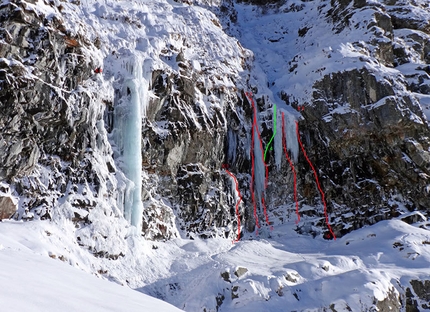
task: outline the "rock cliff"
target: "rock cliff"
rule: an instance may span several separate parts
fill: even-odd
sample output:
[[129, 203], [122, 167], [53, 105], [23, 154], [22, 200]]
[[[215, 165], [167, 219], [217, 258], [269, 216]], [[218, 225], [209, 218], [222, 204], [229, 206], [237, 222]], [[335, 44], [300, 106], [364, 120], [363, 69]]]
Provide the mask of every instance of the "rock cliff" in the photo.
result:
[[[118, 250], [102, 250], [103, 240], [108, 237], [112, 239], [122, 231], [117, 228], [93, 231], [98, 218], [102, 215], [125, 227], [120, 209], [115, 204], [120, 191], [118, 180], [114, 175], [115, 166], [103, 119], [108, 97], [95, 91], [104, 84], [93, 71], [98, 67], [96, 45], [85, 36], [85, 27], [82, 23], [75, 28], [68, 28], [61, 13], [63, 5], [55, 2], [25, 1], [2, 1], [0, 7], [0, 103], [1, 107], [0, 122], [2, 130], [0, 134], [0, 155], [1, 159], [0, 178], [2, 182], [2, 204], [6, 201], [3, 193], [9, 193], [9, 204], [2, 205], [2, 215], [20, 220], [70, 220], [76, 224], [76, 240], [96, 255], [118, 257], [122, 245], [118, 243]], [[10, 210], [11, 202], [15, 202], [15, 209]]]
[[[240, 19], [246, 9], [226, 0], [219, 9], [226, 31], [242, 39], [243, 46], [252, 48], [264, 43], [264, 47], [255, 51], [257, 65], [266, 76], [266, 94], [274, 94], [268, 107], [276, 105], [276, 99], [299, 111], [298, 126], [309, 158], [318, 172], [318, 179], [325, 194], [330, 221], [337, 236], [378, 221], [395, 217], [409, 210], [428, 211], [429, 203], [428, 184], [429, 171], [428, 76], [429, 36], [427, 20], [429, 7], [428, 2], [388, 1], [383, 2], [349, 1], [313, 2], [278, 2], [264, 6], [255, 16], [262, 14], [261, 22]], [[298, 190], [303, 214], [318, 217], [313, 220], [308, 219], [298, 226], [298, 232], [320, 233], [314, 225], [327, 233], [319, 191], [315, 184], [314, 174], [302, 152], [296, 165]], [[284, 160], [280, 170], [276, 165], [276, 153], [268, 161], [270, 174], [267, 196], [271, 211], [285, 203], [285, 198], [292, 200], [291, 191], [285, 192], [286, 187], [291, 190], [291, 172]], [[274, 132], [271, 116], [263, 122], [263, 141], [267, 144]], [[300, 23], [282, 23], [282, 15], [300, 17]], [[283, 59], [285, 66], [269, 65], [271, 59]], [[272, 18], [264, 20], [265, 13]], [[247, 24], [253, 30], [245, 31]]]
[[[427, 211], [429, 206], [428, 186], [429, 164], [429, 126], [426, 118], [428, 97], [429, 26], [423, 19], [429, 11], [427, 2], [387, 1], [381, 3], [360, 1], [334, 1], [314, 7], [314, 2], [275, 2], [257, 8], [263, 24], [250, 24], [249, 28], [266, 25], [251, 41], [240, 18], [247, 6], [229, 1], [201, 1], [193, 4], [213, 11], [217, 16], [205, 11], [206, 17], [213, 22], [210, 27], [197, 21], [200, 11], [184, 7], [175, 9], [177, 16], [186, 12], [197, 19], [183, 22], [184, 28], [191, 32], [200, 27], [202, 46], [211, 47], [210, 52], [197, 47], [196, 38], [185, 33], [158, 33], [164, 39], [157, 43], [138, 43], [137, 49], [153, 49], [157, 60], [146, 66], [149, 99], [146, 105], [142, 125], [142, 170], [143, 232], [147, 237], [164, 239], [178, 235], [177, 228], [185, 235], [236, 237], [237, 217], [234, 208], [237, 198], [232, 180], [223, 168], [225, 163], [237, 177], [243, 198], [239, 214], [245, 231], [254, 231], [256, 218], [264, 219], [261, 204], [253, 216], [251, 140], [253, 128], [253, 108], [244, 93], [254, 91], [263, 147], [267, 151], [268, 185], [265, 194], [269, 223], [281, 222], [294, 212], [292, 173], [285, 157], [267, 146], [276, 131], [274, 121], [282, 115], [273, 116], [274, 104], [295, 116], [307, 155], [314, 165], [327, 205], [325, 218], [319, 190], [304, 154], [300, 153], [296, 165], [299, 213], [308, 216], [298, 226], [297, 231], [316, 234], [327, 231], [326, 222], [333, 223], [333, 230], [337, 237], [364, 225], [401, 215], [405, 209]], [[44, 2], [42, 10], [35, 1], [3, 1], [1, 8], [1, 125], [1, 175], [7, 192], [19, 199], [14, 217], [18, 219], [50, 219], [60, 203], [70, 203], [73, 211], [65, 214], [77, 222], [87, 223], [94, 207], [107, 202], [119, 217], [128, 177], [121, 166], [121, 152], [115, 154], [115, 108], [124, 96], [121, 83], [125, 76], [115, 69], [115, 63], [122, 62], [130, 55], [126, 50], [107, 46], [87, 25], [71, 26], [64, 21], [64, 5], [78, 7], [79, 3]], [[266, 56], [244, 49], [253, 40], [261, 40], [271, 50], [290, 45], [289, 53], [276, 52], [285, 64], [281, 73], [273, 76]], [[93, 16], [106, 21], [121, 21], [130, 32], [149, 26], [139, 23], [137, 12], [123, 12], [111, 17], [100, 4]], [[296, 24], [282, 24], [283, 33], [274, 31], [263, 16], [270, 14], [279, 20], [283, 15], [302, 16], [302, 27], [298, 29]], [[319, 27], [329, 31], [335, 49], [318, 41]], [[306, 83], [294, 79], [299, 76], [308, 77]], [[305, 59], [314, 52], [317, 61]], [[104, 73], [93, 72], [98, 67], [105, 69]], [[218, 40], [211, 37], [213, 32], [220, 34]], [[215, 58], [208, 62], [206, 54]], [[225, 32], [238, 38], [228, 37]]]

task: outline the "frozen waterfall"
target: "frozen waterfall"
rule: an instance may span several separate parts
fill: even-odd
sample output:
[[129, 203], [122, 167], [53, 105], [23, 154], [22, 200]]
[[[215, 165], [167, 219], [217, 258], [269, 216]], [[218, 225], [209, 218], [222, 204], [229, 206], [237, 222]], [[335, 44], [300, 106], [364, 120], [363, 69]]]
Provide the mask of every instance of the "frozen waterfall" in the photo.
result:
[[129, 221], [131, 225], [135, 226], [139, 233], [142, 226], [142, 222], [143, 204], [141, 199], [142, 183], [142, 156], [141, 152], [142, 138], [142, 120], [145, 116], [148, 99], [148, 82], [143, 75], [143, 63], [137, 56], [130, 56], [123, 64], [122, 73], [124, 77], [118, 101], [116, 104], [114, 117], [115, 131], [114, 139], [119, 151], [119, 165], [127, 178], [124, 198], [120, 198], [124, 213], [125, 219]]

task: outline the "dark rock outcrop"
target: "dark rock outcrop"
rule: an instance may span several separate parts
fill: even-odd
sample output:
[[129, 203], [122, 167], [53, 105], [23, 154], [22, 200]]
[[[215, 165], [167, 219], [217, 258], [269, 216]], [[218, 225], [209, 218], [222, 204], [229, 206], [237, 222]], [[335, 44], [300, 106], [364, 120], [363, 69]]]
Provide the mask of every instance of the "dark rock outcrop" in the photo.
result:
[[[212, 80], [215, 85], [217, 78], [208, 73], [199, 73], [191, 69], [186, 60], [181, 60], [183, 70], [181, 75], [166, 75], [160, 72], [154, 72], [152, 90], [156, 96], [150, 101], [148, 116], [143, 132], [145, 143], [143, 150], [143, 158], [144, 170], [157, 180], [152, 191], [169, 201], [178, 219], [179, 227], [187, 235], [198, 235], [205, 238], [214, 236], [231, 237], [235, 235], [231, 224], [235, 223], [235, 214], [231, 207], [235, 206], [234, 191], [227, 174], [221, 168], [226, 160], [225, 145], [229, 124], [225, 110], [214, 103], [221, 101], [225, 103], [228, 111], [235, 112], [235, 106], [239, 101], [234, 89], [208, 87], [209, 83], [200, 83], [199, 81]], [[151, 210], [161, 209], [157, 204], [144, 211], [144, 227], [147, 235], [154, 220], [154, 214]], [[214, 102], [213, 107], [204, 107], [196, 99], [200, 97], [212, 98]], [[146, 194], [144, 201], [149, 199], [149, 193]], [[168, 207], [162, 211], [168, 214]]]
[[[26, 1], [13, 1], [1, 7], [0, 16], [3, 38], [0, 44], [0, 73], [1, 77], [0, 94], [1, 111], [0, 120], [2, 129], [0, 153], [1, 157], [0, 177], [9, 182], [15, 182], [18, 195], [32, 197], [36, 202], [28, 203], [27, 210], [32, 210], [35, 206], [43, 207], [41, 214], [48, 216], [53, 203], [43, 199], [43, 195], [50, 196], [47, 189], [43, 194], [39, 193], [41, 185], [37, 183], [30, 185], [24, 185], [23, 179], [30, 179], [38, 164], [42, 163], [55, 172], [55, 165], [60, 166], [60, 161], [74, 163], [73, 169], [80, 167], [79, 162], [84, 161], [86, 149], [91, 146], [91, 136], [88, 132], [91, 110], [90, 105], [91, 99], [89, 95], [76, 89], [92, 76], [92, 65], [88, 55], [83, 54], [82, 46], [86, 44], [81, 37], [68, 33], [60, 19], [41, 16], [26, 5]], [[53, 185], [47, 185], [48, 189], [65, 192], [67, 182], [59, 180]], [[20, 216], [24, 211], [19, 211]]]
[[[340, 34], [351, 27], [350, 22], [357, 13], [367, 9], [369, 18], [365, 29], [375, 34], [365, 47], [362, 43], [353, 43], [363, 55], [361, 68], [332, 73], [315, 82], [312, 100], [302, 113], [303, 118], [299, 124], [309, 156], [313, 160], [325, 193], [336, 235], [341, 235], [367, 224], [372, 224], [380, 220], [394, 218], [401, 214], [403, 204], [409, 211], [418, 210], [428, 212], [430, 207], [428, 188], [430, 169], [430, 129], [419, 102], [420, 95], [427, 94], [427, 76], [425, 64], [427, 60], [429, 36], [425, 26], [414, 18], [414, 14], [402, 14], [402, 6], [394, 7], [372, 4], [355, 0], [351, 6], [349, 1], [334, 1], [327, 17], [335, 26], [333, 30]], [[305, 160], [301, 157], [299, 169], [301, 189], [307, 189], [306, 185], [313, 182]], [[390, 68], [412, 62], [416, 62], [415, 71], [403, 73], [403, 67], [399, 67], [399, 74], [390, 74]], [[301, 194], [311, 204], [319, 195], [316, 188], [307, 187], [311, 192]], [[372, 68], [372, 61], [386, 68], [379, 71]], [[303, 105], [285, 95], [286, 102], [295, 105]], [[364, 26], [355, 24], [355, 29]], [[399, 45], [407, 40], [411, 43]]]
[[[421, 309], [426, 310], [430, 310], [430, 281], [428, 280], [420, 281], [422, 280], [411, 280], [410, 283], [412, 287], [414, 295], [414, 297], [410, 289], [408, 288], [406, 293], [407, 297], [407, 308], [406, 306], [407, 311], [420, 311]], [[420, 309], [417, 309], [419, 305]]]
[[16, 212], [17, 208], [17, 199], [12, 197], [10, 188], [6, 184], [0, 183], [0, 220], [10, 218]]
[[[0, 180], [11, 189], [12, 194], [18, 198], [19, 203], [13, 217], [17, 219], [30, 220], [34, 219], [51, 220], [67, 219], [75, 223], [78, 243], [98, 255], [105, 239], [112, 238], [103, 230], [94, 236], [91, 229], [95, 216], [101, 213], [113, 220], [122, 214], [114, 205], [119, 191], [113, 187], [117, 182], [113, 174], [115, 167], [103, 122], [106, 94], [101, 95], [92, 91], [102, 83], [93, 71], [98, 65], [94, 58], [98, 49], [86, 37], [84, 31], [67, 28], [61, 13], [62, 5], [54, 2], [38, 3], [51, 9], [52, 14], [46, 16], [29, 1], [14, 0], [1, 2], [0, 9], [0, 126]], [[104, 250], [103, 255], [121, 252]]]

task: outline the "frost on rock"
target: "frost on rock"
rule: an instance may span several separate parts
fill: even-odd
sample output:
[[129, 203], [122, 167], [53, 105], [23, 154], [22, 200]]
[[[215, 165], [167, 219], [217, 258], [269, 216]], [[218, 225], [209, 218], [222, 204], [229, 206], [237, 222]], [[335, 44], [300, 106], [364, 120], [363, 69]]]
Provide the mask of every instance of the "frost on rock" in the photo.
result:
[[[382, 3], [359, 1], [340, 1], [330, 4], [323, 1], [311, 3], [285, 3], [279, 7], [270, 5], [254, 6], [235, 2], [227, 4], [219, 10], [220, 19], [229, 33], [237, 37], [243, 46], [253, 51], [254, 59], [250, 83], [258, 86], [257, 98], [268, 96], [281, 109], [292, 113], [285, 116], [286, 144], [296, 165], [298, 198], [302, 200], [299, 211], [317, 218], [311, 222], [318, 227], [322, 225], [317, 188], [312, 178], [313, 174], [298, 150], [295, 125], [297, 120], [308, 155], [315, 166], [319, 180], [328, 200], [329, 219], [339, 222], [334, 231], [340, 235], [367, 224], [394, 217], [402, 212], [390, 199], [399, 198], [411, 210], [428, 210], [429, 204], [426, 194], [429, 174], [427, 156], [429, 127], [425, 123], [425, 115], [428, 111], [428, 69], [424, 64], [428, 63], [428, 26], [429, 8], [427, 3], [410, 1], [386, 1]], [[290, 215], [293, 177], [280, 154], [281, 145], [275, 136], [275, 157], [274, 164], [269, 157], [269, 183], [266, 193], [269, 212], [274, 212], [282, 221]], [[266, 144], [270, 138], [270, 122], [262, 124], [262, 140]], [[413, 162], [405, 161], [404, 155], [413, 156]], [[344, 217], [350, 212], [354, 213], [354, 218]], [[411, 184], [415, 185], [412, 192], [416, 195], [411, 195]], [[277, 172], [272, 171], [272, 165], [276, 166]], [[304, 209], [307, 204], [314, 209]], [[408, 141], [413, 137], [414, 145]]]
[[[428, 127], [423, 109], [428, 101], [428, 23], [418, 20], [429, 17], [426, 3], [405, 1], [399, 4], [356, 1], [330, 4], [320, 0], [312, 4], [275, 2], [263, 6], [231, 1], [193, 1], [188, 4], [171, 1], [105, 1], [101, 3], [92, 0], [78, 5], [74, 2], [44, 2], [8, 1], [1, 6], [2, 26], [0, 60], [4, 132], [0, 140], [1, 174], [19, 199], [16, 219], [51, 219], [58, 202], [72, 202], [77, 215], [71, 217], [83, 223], [88, 221], [95, 206], [110, 210], [115, 217], [121, 210], [127, 221], [150, 237], [201, 236], [233, 236], [234, 210], [228, 199], [233, 190], [223, 177], [223, 164], [228, 165], [243, 191], [243, 217], [247, 230], [252, 231], [251, 182], [260, 203], [264, 196], [268, 212], [281, 223], [288, 219], [294, 205], [292, 184], [296, 184], [302, 211], [317, 219], [311, 227], [321, 225], [319, 209], [306, 209], [319, 206], [317, 190], [306, 162], [299, 154], [296, 130], [297, 120], [306, 147], [327, 196], [330, 218], [341, 220], [335, 230], [342, 233], [354, 229], [347, 214], [361, 207], [354, 217], [368, 224], [400, 214], [389, 200], [400, 197], [409, 209], [427, 209], [429, 203], [425, 193], [428, 188]], [[253, 113], [243, 94], [251, 91], [255, 94], [261, 142], [253, 125]], [[283, 154], [283, 139], [297, 170], [297, 176], [293, 174]], [[280, 113], [285, 113], [285, 124], [281, 124]], [[412, 28], [406, 29], [408, 19]], [[412, 191], [405, 187], [412, 183]]]
[[[1, 107], [0, 122], [2, 129], [9, 129], [0, 134], [0, 152], [1, 158], [0, 179], [7, 182], [12, 196], [16, 199], [17, 212], [12, 215], [16, 220], [49, 220], [52, 225], [63, 229], [71, 243], [82, 247], [81, 252], [97, 257], [113, 259], [126, 252], [124, 239], [127, 225], [116, 205], [120, 184], [115, 174], [116, 168], [103, 117], [110, 104], [112, 87], [93, 71], [100, 66], [101, 53], [88, 38], [88, 25], [81, 23], [72, 24], [76, 17], [77, 7], [69, 3], [61, 5], [55, 1], [48, 3], [41, 1], [3, 1], [0, 7], [0, 98]], [[112, 223], [108, 230], [103, 224]]]

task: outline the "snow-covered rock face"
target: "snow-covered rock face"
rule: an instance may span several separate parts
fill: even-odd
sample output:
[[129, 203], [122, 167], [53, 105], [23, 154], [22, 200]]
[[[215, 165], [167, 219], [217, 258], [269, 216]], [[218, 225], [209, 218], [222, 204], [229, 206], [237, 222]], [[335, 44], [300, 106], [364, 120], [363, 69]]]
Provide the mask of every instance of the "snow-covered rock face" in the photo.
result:
[[[114, 174], [115, 166], [103, 119], [105, 108], [109, 98], [110, 89], [94, 72], [100, 56], [97, 47], [85, 36], [85, 29], [82, 24], [72, 28], [65, 23], [65, 18], [61, 13], [64, 9], [63, 5], [54, 2], [46, 3], [42, 1], [2, 1], [0, 7], [0, 101], [1, 109], [0, 120], [2, 131], [0, 135], [0, 177], [3, 187], [16, 201], [17, 211], [7, 216], [25, 220], [46, 219], [73, 227], [72, 221], [75, 225], [74, 233], [76, 242], [88, 249], [97, 256], [116, 258], [124, 252], [123, 238], [127, 230], [121, 211], [116, 207], [116, 199], [122, 191], [118, 186], [118, 179]], [[113, 227], [95, 230], [101, 218], [112, 221]], [[106, 241], [119, 240], [110, 246], [105, 249]]]
[[[84, 3], [51, 1], [3, 1], [1, 7], [1, 83], [2, 125], [5, 130], [1, 135], [1, 178], [19, 199], [18, 211], [13, 215], [17, 219], [64, 219], [73, 221], [86, 235], [76, 234], [78, 243], [100, 252], [92, 243], [86, 241], [95, 218], [101, 213], [114, 218], [122, 216], [148, 238], [164, 239], [178, 236], [178, 225], [184, 234], [235, 237], [234, 227], [235, 215], [230, 206], [235, 204], [236, 196], [229, 177], [222, 169], [230, 115], [235, 115], [237, 126], [241, 123], [234, 107], [241, 100], [238, 88], [242, 83], [241, 73], [245, 70], [251, 54], [242, 48], [236, 39], [228, 37], [222, 30], [215, 15], [206, 10], [163, 1], [134, 5], [127, 3], [88, 1]], [[230, 156], [243, 163], [247, 157], [236, 157], [236, 148], [231, 147]], [[238, 143], [238, 148], [244, 150], [244, 143]], [[89, 19], [83, 23], [82, 16]]]
[[[428, 77], [429, 38], [428, 23], [430, 15], [428, 1], [404, 1], [291, 1], [260, 7], [245, 5], [226, 1], [220, 6], [219, 13], [227, 32], [239, 38], [243, 46], [252, 50], [255, 58], [249, 85], [259, 87], [259, 94], [267, 94], [269, 102], [295, 109], [299, 112], [298, 125], [305, 149], [316, 170], [327, 203], [328, 219], [324, 217], [320, 191], [316, 186], [314, 174], [304, 154], [300, 154], [296, 167], [298, 196], [300, 200], [300, 213], [310, 216], [298, 224], [298, 232], [303, 233], [310, 232], [314, 235], [325, 229], [327, 221], [332, 221], [334, 233], [339, 236], [364, 225], [391, 218], [403, 213], [401, 207], [414, 210], [428, 211], [430, 204], [428, 194], [429, 170]], [[279, 216], [280, 207], [292, 210], [292, 176], [286, 160], [277, 165], [276, 152], [269, 155], [269, 184], [266, 194], [269, 209]], [[269, 118], [263, 118], [263, 142], [268, 143], [274, 131]]]
[[[427, 2], [373, 1], [274, 1], [266, 6], [255, 6], [247, 2], [200, 0], [187, 3], [158, 1], [118, 2], [2, 1], [0, 59], [2, 119], [4, 130], [1, 140], [1, 176], [20, 201], [14, 217], [51, 219], [56, 215], [72, 220], [86, 233], [100, 214], [126, 220], [150, 239], [166, 239], [179, 236], [222, 237], [236, 238], [239, 213], [243, 232], [253, 232], [259, 219], [264, 226], [285, 222], [286, 218], [303, 216], [297, 227], [297, 232], [340, 236], [358, 227], [399, 215], [401, 208], [428, 210], [428, 188], [430, 135], [427, 121], [429, 40], [428, 25], [421, 20], [430, 14]], [[284, 140], [292, 160], [290, 165], [283, 152]], [[237, 176], [237, 187], [226, 170]], [[242, 204], [234, 210], [239, 197], [241, 191]]]
[[[233, 221], [236, 217], [230, 206], [235, 204], [234, 193], [228, 175], [221, 170], [225, 157], [225, 143], [231, 114], [237, 114], [235, 106], [240, 100], [240, 87], [243, 83], [241, 75], [245, 70], [251, 54], [240, 46], [236, 39], [227, 36], [222, 30], [216, 16], [208, 11], [198, 7], [158, 1], [151, 3], [142, 2], [142, 8], [135, 8], [126, 3], [118, 11], [115, 3], [107, 2], [102, 5], [94, 4], [95, 9], [86, 8], [97, 22], [94, 26], [102, 30], [111, 27], [113, 31], [104, 34], [102, 49], [106, 56], [104, 61], [105, 77], [114, 81], [115, 94], [111, 113], [113, 117], [108, 128], [114, 139], [114, 158], [129, 180], [133, 180], [128, 172], [138, 172], [128, 169], [131, 164], [126, 155], [126, 150], [116, 138], [119, 131], [118, 124], [124, 122], [118, 111], [130, 107], [123, 104], [131, 101], [127, 97], [133, 98], [134, 88], [123, 88], [128, 75], [124, 68], [131, 58], [138, 59], [143, 69], [143, 78], [140, 84], [144, 99], [140, 107], [142, 119], [140, 148], [142, 153], [141, 167], [143, 214], [143, 233], [149, 239], [164, 239], [178, 236], [178, 229], [186, 236], [200, 235], [204, 237], [220, 236], [235, 237]], [[128, 141], [130, 136], [138, 137], [130, 132], [121, 136]]]
[[[332, 72], [317, 80], [313, 86], [313, 93], [308, 106], [302, 113], [304, 120], [301, 125], [309, 143], [310, 155], [319, 169], [326, 194], [331, 203], [331, 208], [337, 218], [336, 232], [340, 234], [361, 226], [397, 216], [400, 212], [398, 206], [404, 203], [408, 209], [428, 211], [430, 204], [427, 190], [429, 182], [429, 125], [426, 119], [426, 107], [419, 100], [427, 96], [426, 81], [429, 77], [427, 73], [429, 32], [426, 23], [417, 21], [429, 15], [428, 3], [389, 2], [385, 7], [379, 3], [355, 1], [352, 6], [340, 2], [327, 11], [326, 18], [333, 21], [335, 33], [353, 40], [341, 44], [339, 50], [331, 52], [333, 60], [328, 63], [344, 63], [346, 58], [355, 63], [355, 67]], [[312, 34], [311, 28], [302, 38]], [[344, 59], [336, 59], [339, 52]], [[345, 217], [351, 210], [352, 216]], [[300, 63], [295, 70], [300, 71]], [[289, 99], [294, 103], [294, 95]]]

